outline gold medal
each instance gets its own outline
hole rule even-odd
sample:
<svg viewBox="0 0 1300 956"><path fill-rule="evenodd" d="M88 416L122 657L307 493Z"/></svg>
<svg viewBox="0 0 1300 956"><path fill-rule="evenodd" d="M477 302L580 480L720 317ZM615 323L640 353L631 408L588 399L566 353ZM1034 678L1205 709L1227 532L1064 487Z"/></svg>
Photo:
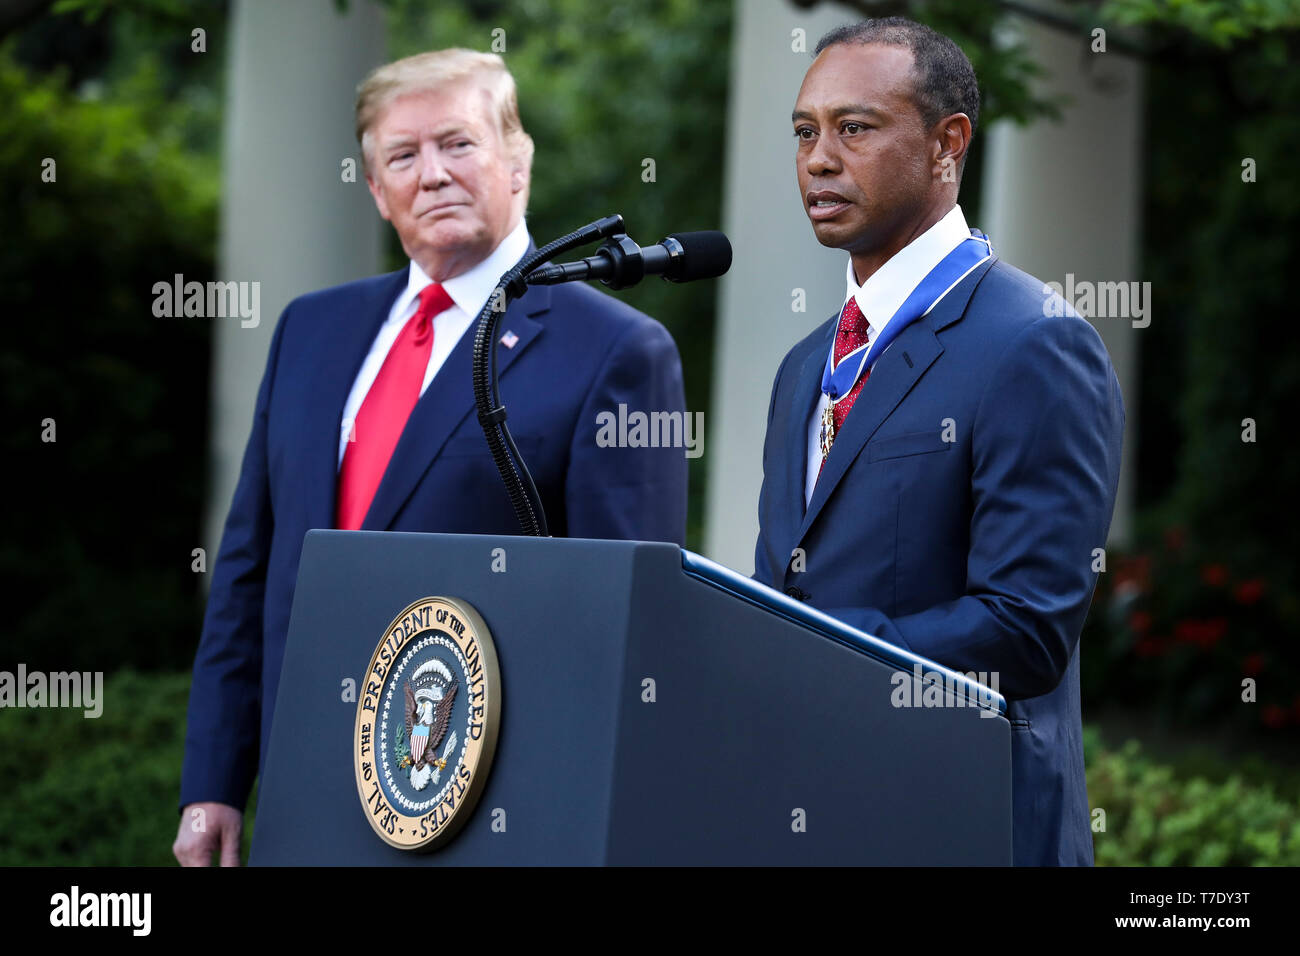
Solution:
<svg viewBox="0 0 1300 956"><path fill-rule="evenodd" d="M835 430L833 409L834 403L828 402L823 412L821 421L820 444L823 460L827 458L834 440Z"/></svg>

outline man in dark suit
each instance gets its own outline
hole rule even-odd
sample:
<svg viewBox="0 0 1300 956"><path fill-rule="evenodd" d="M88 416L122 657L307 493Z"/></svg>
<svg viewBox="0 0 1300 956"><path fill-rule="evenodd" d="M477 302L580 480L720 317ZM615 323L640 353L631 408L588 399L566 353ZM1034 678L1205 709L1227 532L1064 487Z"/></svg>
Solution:
<svg viewBox="0 0 1300 956"><path fill-rule="evenodd" d="M756 578L885 640L961 672L984 672L1008 700L1013 775L1012 858L1017 865L1091 864L1093 858L1082 754L1078 645L1112 515L1119 474L1124 414L1118 382L1099 335L1041 282L997 259L985 238L969 230L956 202L961 172L978 114L979 94L971 64L953 41L911 21L891 17L842 28L821 39L793 112L799 188L819 242L849 252L845 307L789 351L775 378L764 450Z"/></svg>
<svg viewBox="0 0 1300 956"><path fill-rule="evenodd" d="M214 572L190 698L176 855L182 863L206 865L216 850L223 864L237 864L242 809L266 751L303 536L311 528L509 534L520 530L472 408L470 327L501 276L531 248L524 222L533 146L519 121L514 83L499 56L449 49L398 61L375 70L358 91L357 128L371 191L381 215L393 224L411 261L407 269L302 296L285 309L273 338L248 444ZM627 448L598 446L598 416L627 409L685 413L679 355L669 333L654 320L587 286L532 287L503 316L497 363L513 436L536 482L553 535L684 542L687 466L682 448Z"/></svg>

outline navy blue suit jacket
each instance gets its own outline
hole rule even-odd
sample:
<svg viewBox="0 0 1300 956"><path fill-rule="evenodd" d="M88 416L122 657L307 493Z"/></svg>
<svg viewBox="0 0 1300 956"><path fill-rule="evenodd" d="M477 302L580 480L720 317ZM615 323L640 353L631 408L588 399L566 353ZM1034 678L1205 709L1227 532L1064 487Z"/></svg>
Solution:
<svg viewBox="0 0 1300 956"><path fill-rule="evenodd" d="M406 269L302 296L287 306L274 333L245 456L216 561L190 696L180 805L211 800L243 808L267 746L303 538L308 529L334 527L340 426L344 403L381 324L407 281ZM629 411L686 411L680 362L674 340L657 321L586 285L534 287L510 306L499 329L519 337L513 347L496 346L501 395L509 413L509 427L541 494L552 536L685 541L687 463L683 449L597 447L597 415L626 403ZM413 410L363 524L363 530L516 534L520 529L473 410L471 379L472 326L459 341Z"/></svg>
<svg viewBox="0 0 1300 956"><path fill-rule="evenodd" d="M1077 641L1095 588L1094 550L1105 546L1118 483L1124 414L1118 381L1098 333L1059 299L1047 309L1043 282L992 258L976 268L923 317L907 327L877 361L831 450L806 511L804 497L809 428L835 326L835 316L791 349L777 373L768 416L755 577L867 632L961 672L996 672L1012 728L1013 862L1019 865L1091 864L1093 857L1083 762ZM804 571L792 570L795 548L803 549Z"/></svg>

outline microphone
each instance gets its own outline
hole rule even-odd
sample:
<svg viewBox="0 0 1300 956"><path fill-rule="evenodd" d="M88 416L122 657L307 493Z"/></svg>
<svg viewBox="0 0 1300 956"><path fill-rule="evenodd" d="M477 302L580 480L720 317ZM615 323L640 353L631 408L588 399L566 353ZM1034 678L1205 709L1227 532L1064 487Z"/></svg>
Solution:
<svg viewBox="0 0 1300 956"><path fill-rule="evenodd" d="M658 244L643 248L625 234L613 235L599 247L596 255L576 262L541 267L528 275L525 280L531 285L546 285L597 279L612 289L621 289L634 285L649 275L662 275L667 281L682 282L718 277L727 272L732 260L732 250L728 238L720 231L697 231L670 235Z"/></svg>

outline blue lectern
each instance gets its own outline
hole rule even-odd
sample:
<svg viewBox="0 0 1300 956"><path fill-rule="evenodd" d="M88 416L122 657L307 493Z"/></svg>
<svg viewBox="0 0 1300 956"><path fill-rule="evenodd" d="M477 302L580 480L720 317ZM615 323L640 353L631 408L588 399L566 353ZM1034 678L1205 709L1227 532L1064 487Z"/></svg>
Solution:
<svg viewBox="0 0 1300 956"><path fill-rule="evenodd" d="M537 865L672 864L1009 865L1011 861L1010 729L1001 696L967 678L858 631L762 585L670 544L499 536L312 531L306 537L254 831L251 863L265 865ZM431 853L414 853L388 846L372 829L357 790L352 747L358 705L339 692L348 678L360 685L380 637L402 609L427 596L450 596L476 608L495 643L502 689L496 752L478 803L454 839Z"/></svg>

